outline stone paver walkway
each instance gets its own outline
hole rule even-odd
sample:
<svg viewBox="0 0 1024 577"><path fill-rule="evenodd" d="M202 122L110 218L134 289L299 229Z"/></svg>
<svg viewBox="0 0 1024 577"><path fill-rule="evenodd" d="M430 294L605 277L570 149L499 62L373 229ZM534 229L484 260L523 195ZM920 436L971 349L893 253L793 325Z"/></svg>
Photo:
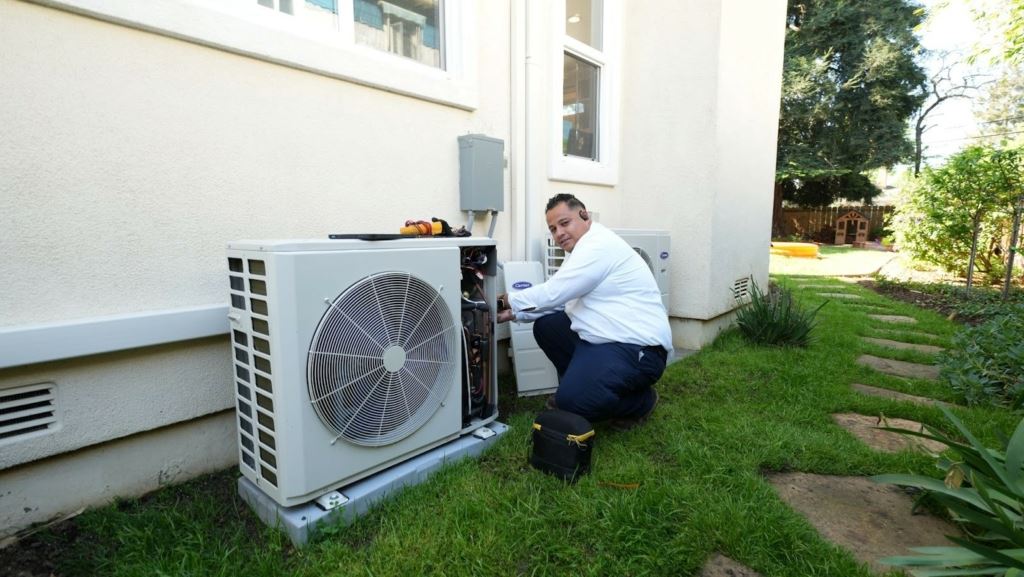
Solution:
<svg viewBox="0 0 1024 577"><path fill-rule="evenodd" d="M916 324L918 321L914 318L901 315L887 315L869 314L868 316L873 319L882 322L894 324Z"/></svg>
<svg viewBox="0 0 1024 577"><path fill-rule="evenodd" d="M761 574L721 554L716 554L707 561L700 574L700 577L762 577Z"/></svg>
<svg viewBox="0 0 1024 577"><path fill-rule="evenodd" d="M817 296L822 297L834 299L853 300L858 300L863 298L862 296L854 294L846 293L842 293L831 292L827 293L816 293Z"/></svg>
<svg viewBox="0 0 1024 577"><path fill-rule="evenodd" d="M922 431L922 424L915 421L898 418L888 418L850 413L840 413L831 415L834 421L870 447L883 452L894 453L908 449L922 451L928 453L940 453L949 447L939 442L882 430L877 427L891 427L917 431Z"/></svg>
<svg viewBox="0 0 1024 577"><path fill-rule="evenodd" d="M901 350L914 350L919 352L935 354L944 351L944 348L932 345L906 343L899 341L879 338L867 337L860 337L863 341L887 348Z"/></svg>
<svg viewBox="0 0 1024 577"><path fill-rule="evenodd" d="M861 312L875 314L885 314L893 312L890 308L884 306L866 303L851 302L845 304L846 308L856 311Z"/></svg>
<svg viewBox="0 0 1024 577"><path fill-rule="evenodd" d="M903 401L907 401L913 403L926 406L949 406L951 404L926 397L922 397L892 390L858 383L853 383L849 386L856 391L866 395Z"/></svg>
<svg viewBox="0 0 1024 577"><path fill-rule="evenodd" d="M856 559L869 565L879 573L891 568L878 563L878 559L888 556L910 554L909 547L951 545L944 535L958 535L956 528L934 516L912 513L913 500L896 486L876 484L865 478L816 475L804 473L782 473L770 475L768 479L783 500L807 518L823 537L848 550Z"/></svg>
<svg viewBox="0 0 1024 577"><path fill-rule="evenodd" d="M894 360L865 354L860 356L856 361L859 364L870 367L880 372L900 377L936 380L939 375L939 370L937 366Z"/></svg>
<svg viewBox="0 0 1024 577"><path fill-rule="evenodd" d="M923 338L929 340L945 340L945 337L926 332L907 329L896 329L874 328L872 333L885 336L892 335L907 335L907 336Z"/></svg>

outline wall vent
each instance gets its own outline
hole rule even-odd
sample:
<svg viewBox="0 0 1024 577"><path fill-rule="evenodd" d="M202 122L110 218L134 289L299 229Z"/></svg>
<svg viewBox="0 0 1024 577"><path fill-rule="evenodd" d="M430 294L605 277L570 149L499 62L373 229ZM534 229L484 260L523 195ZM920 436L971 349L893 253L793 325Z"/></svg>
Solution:
<svg viewBox="0 0 1024 577"><path fill-rule="evenodd" d="M751 277L744 277L736 280L732 286L732 291L735 301L743 301L748 299L750 296Z"/></svg>
<svg viewBox="0 0 1024 577"><path fill-rule="evenodd" d="M54 383L39 383L30 385L0 390L0 443L11 442L38 432L52 429L57 426L56 395Z"/></svg>

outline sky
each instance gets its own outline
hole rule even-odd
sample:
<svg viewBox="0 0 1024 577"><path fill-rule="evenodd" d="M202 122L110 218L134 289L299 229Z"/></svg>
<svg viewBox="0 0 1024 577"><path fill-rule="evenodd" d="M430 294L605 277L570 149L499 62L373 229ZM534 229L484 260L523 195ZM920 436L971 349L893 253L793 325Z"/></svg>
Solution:
<svg viewBox="0 0 1024 577"><path fill-rule="evenodd" d="M931 15L918 34L923 46L931 50L957 52L965 56L969 54L980 37L979 31L964 0L950 0L946 2L939 0L920 0ZM932 165L974 141L971 137L979 134L971 100L962 97L945 101L928 115L927 120L932 127L924 133L922 140L926 147L925 157ZM927 63L929 74L940 65L936 58ZM989 72L983 62L974 67L979 74ZM937 9L938 4L946 4Z"/></svg>

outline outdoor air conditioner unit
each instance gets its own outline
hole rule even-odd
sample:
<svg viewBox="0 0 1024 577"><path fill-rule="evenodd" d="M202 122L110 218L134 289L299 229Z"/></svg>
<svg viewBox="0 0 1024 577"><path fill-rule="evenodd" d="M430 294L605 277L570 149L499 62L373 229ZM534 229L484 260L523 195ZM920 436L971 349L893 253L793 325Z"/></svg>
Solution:
<svg viewBox="0 0 1024 577"><path fill-rule="evenodd" d="M635 229L611 229L628 243L643 259L650 269L659 287L663 304L667 311L669 306L670 294L670 248L671 240L670 233L665 230ZM557 271L565 257L565 253L548 236L545 260L545 275L548 279Z"/></svg>
<svg viewBox="0 0 1024 577"><path fill-rule="evenodd" d="M349 239L337 240L243 241L228 244L232 340L241 474L283 507L304 503L486 425L497 417L494 317L496 259L494 240L475 238L420 238L373 241Z"/></svg>

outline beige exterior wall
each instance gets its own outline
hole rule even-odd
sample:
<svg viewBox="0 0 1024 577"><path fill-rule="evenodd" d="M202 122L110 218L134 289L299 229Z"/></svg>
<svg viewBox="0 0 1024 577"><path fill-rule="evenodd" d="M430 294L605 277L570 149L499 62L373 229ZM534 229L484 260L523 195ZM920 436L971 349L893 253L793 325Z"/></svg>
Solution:
<svg viewBox="0 0 1024 577"><path fill-rule="evenodd" d="M726 325L734 304L726 295L736 277L765 278L782 48L784 0L623 1L615 24L623 41L618 59L617 181L610 183L569 182L550 178L552 119L557 116L552 66L560 68L560 23L551 21L549 0L473 1L472 75L476 97L443 104L188 41L31 2L0 0L0 128L0 329L227 302L225 243L244 238L319 238L333 232L393 232L408 218L444 217L460 225L457 136L477 132L506 140L505 214L500 214L495 236L503 259L538 258L546 234L542 206L553 193L579 194L608 226L669 229L673 236L673 316L678 347L699 348ZM0 499L0 536L115 495L132 495L237 462L233 419L222 410L233 406L230 356L226 338L219 337L0 370L0 390L43 381L57 384L60 426L16 444L0 440L0 485L18 497ZM47 500L58 475L79 477L73 493ZM132 463L114 483L110 480L111 463ZM72 0L80 5L133 4L122 0ZM483 235L490 220L479 216L474 231ZM173 9L174 0L152 0Z"/></svg>
<svg viewBox="0 0 1024 577"><path fill-rule="evenodd" d="M486 24L507 22L508 6L500 2L479 3L477 17L489 33L479 43L479 102L476 111L461 110L20 1L0 0L0 64L5 80L0 85L0 175L0 240L4 253L4 294L0 327L225 302L226 291L225 243L242 238L318 238L334 232L394 232L409 218L447 217L457 222L466 217L458 209L458 135L475 132L508 139L508 25ZM508 226L497 228L498 241L507 240Z"/></svg>
<svg viewBox="0 0 1024 577"><path fill-rule="evenodd" d="M670 309L676 347L696 349L711 341L724 326L721 318L737 306L731 291L734 281L752 276L763 285L767 280L767 247L770 240L770 207L774 168L782 61L784 27L765 24L784 20L785 1L751 2L689 0L677 2L631 2L624 36L630 39L624 54L623 136L621 194L615 199L621 208L617 226L666 229L672 232L672 289ZM656 23L671 23L674 33L652 34L649 29Z"/></svg>
<svg viewBox="0 0 1024 577"><path fill-rule="evenodd" d="M235 418L233 409L195 420L91 447L55 458L47 459L0 471L0 539L33 523L48 521L90 507L107 503L119 497L127 498L136 496L204 474L220 470L237 463L237 446L234 433Z"/></svg>
<svg viewBox="0 0 1024 577"><path fill-rule="evenodd" d="M0 249L3 253L0 330L40 324L227 302L226 243L237 239L323 237L332 232L396 232L406 219L441 217L462 225L466 215L458 210L458 135L478 133L509 140L508 4L500 2L479 3L475 24L488 30L476 46L480 91L474 110L434 103L32 3L0 0L0 71ZM0 485L17 496L0 499L0 536L82 506L155 489L156 471L174 467L176 481L238 462L233 418L212 432L202 417L234 406L230 350L226 336L0 370L0 389L44 382L56 383L58 425L49 431L0 445ZM66 478L79 478L67 499L47 498L53 483L38 482L55 472ZM133 465L112 467L111 442L135 447L121 455ZM199 451L187 449L194 435L218 436ZM143 433L178 423L181 434ZM496 239L508 245L508 225L497 227Z"/></svg>

